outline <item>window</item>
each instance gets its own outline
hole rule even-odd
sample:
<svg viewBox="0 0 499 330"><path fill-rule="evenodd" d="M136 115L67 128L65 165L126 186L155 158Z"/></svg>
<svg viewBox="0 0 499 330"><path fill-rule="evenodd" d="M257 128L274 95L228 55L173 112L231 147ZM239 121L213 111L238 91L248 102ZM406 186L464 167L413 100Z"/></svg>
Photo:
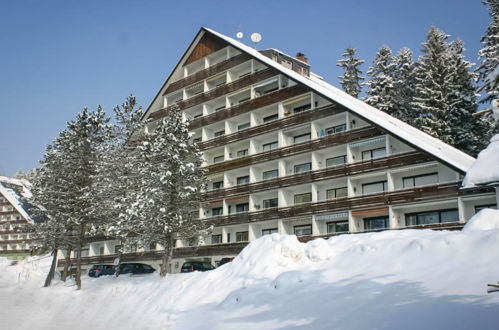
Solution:
<svg viewBox="0 0 499 330"><path fill-rule="evenodd" d="M213 163L217 163L225 161L224 160L224 155L220 155L222 156L217 156L213 158Z"/></svg>
<svg viewBox="0 0 499 330"><path fill-rule="evenodd" d="M495 204L486 204L484 205L476 205L475 208L475 213L477 213L483 209L488 208L493 209L497 209L497 205Z"/></svg>
<svg viewBox="0 0 499 330"><path fill-rule="evenodd" d="M346 155L342 155L344 156L340 156L326 159L326 167L331 167L345 164L346 162Z"/></svg>
<svg viewBox="0 0 499 330"><path fill-rule="evenodd" d="M294 204L308 203L311 202L312 198L311 199L312 195L311 193L302 193L304 194L300 194L294 195Z"/></svg>
<svg viewBox="0 0 499 330"><path fill-rule="evenodd" d="M327 135L335 134L341 132L346 131L346 124L342 124L340 125L334 126L329 128L325 128L327 129L325 130Z"/></svg>
<svg viewBox="0 0 499 330"><path fill-rule="evenodd" d="M242 124L238 125L238 131L244 130L245 129L250 128L250 122L249 122Z"/></svg>
<svg viewBox="0 0 499 330"><path fill-rule="evenodd" d="M238 104L240 104L249 100L250 100L250 97L245 97L247 98L244 98L238 101Z"/></svg>
<svg viewBox="0 0 499 330"><path fill-rule="evenodd" d="M309 133L305 133L307 134L303 134L295 136L294 137L294 144L299 143L307 141L309 141L311 137L311 134Z"/></svg>
<svg viewBox="0 0 499 330"><path fill-rule="evenodd" d="M220 137L225 135L225 130L220 130L222 131L218 131L214 133L214 137L217 138L215 137Z"/></svg>
<svg viewBox="0 0 499 330"><path fill-rule="evenodd" d="M444 210L425 212L406 214L406 226L422 225L427 224L432 224L450 222L458 222L459 218L458 209L447 209L449 210Z"/></svg>
<svg viewBox="0 0 499 330"><path fill-rule="evenodd" d="M278 207L278 198L273 198L271 199L263 200L263 208L265 209Z"/></svg>
<svg viewBox="0 0 499 330"><path fill-rule="evenodd" d="M200 137L196 138L194 138L193 141L193 143L197 143L201 142L202 138Z"/></svg>
<svg viewBox="0 0 499 330"><path fill-rule="evenodd" d="M216 181L218 182L213 182L212 186L213 188L213 190L219 190L223 188L223 181Z"/></svg>
<svg viewBox="0 0 499 330"><path fill-rule="evenodd" d="M222 242L222 235L220 234L218 235L212 235L211 238L211 243L214 244L221 244Z"/></svg>
<svg viewBox="0 0 499 330"><path fill-rule="evenodd" d="M248 212L249 208L249 203L244 203L240 204L236 204L236 213Z"/></svg>
<svg viewBox="0 0 499 330"><path fill-rule="evenodd" d="M223 105L222 106L215 108L215 112L225 109L226 107L227 106Z"/></svg>
<svg viewBox="0 0 499 330"><path fill-rule="evenodd" d="M372 230L385 229L389 227L389 223L388 216L380 216L382 217L378 217L368 218L364 219L364 230Z"/></svg>
<svg viewBox="0 0 499 330"><path fill-rule="evenodd" d="M235 180L237 181L237 185L245 184L249 183L249 176L241 176L243 177L239 177Z"/></svg>
<svg viewBox="0 0 499 330"><path fill-rule="evenodd" d="M294 173L296 174L311 171L311 163L305 163L303 164L295 165L294 168Z"/></svg>
<svg viewBox="0 0 499 330"><path fill-rule="evenodd" d="M277 141L273 141L275 142L266 143L262 145L262 147L263 151L267 151L277 149L278 147L278 143Z"/></svg>
<svg viewBox="0 0 499 330"><path fill-rule="evenodd" d="M362 152L362 160L368 160L380 158L386 156L386 148L384 147L375 149L369 150L367 150Z"/></svg>
<svg viewBox="0 0 499 330"><path fill-rule="evenodd" d="M338 188L330 189L326 191L327 197L327 199L334 199L348 196L348 192L347 187L342 187Z"/></svg>
<svg viewBox="0 0 499 330"><path fill-rule="evenodd" d="M271 234L279 232L277 228L270 228L268 229L262 229L262 236Z"/></svg>
<svg viewBox="0 0 499 330"><path fill-rule="evenodd" d="M236 232L236 242L247 242L248 240L248 231L243 231L245 232Z"/></svg>
<svg viewBox="0 0 499 330"><path fill-rule="evenodd" d="M151 243L149 246L149 250L154 251L152 250L156 250L156 243Z"/></svg>
<svg viewBox="0 0 499 330"><path fill-rule="evenodd" d="M219 216L223 215L223 207L216 207L211 209L212 216Z"/></svg>
<svg viewBox="0 0 499 330"><path fill-rule="evenodd" d="M263 118L263 122L265 123L279 119L278 118L278 114L272 114L274 115L267 116Z"/></svg>
<svg viewBox="0 0 499 330"><path fill-rule="evenodd" d="M278 169L273 169L275 170L264 171L262 174L263 180L269 180L267 179L277 178L278 176Z"/></svg>
<svg viewBox="0 0 499 330"><path fill-rule="evenodd" d="M307 104L293 108L293 113L296 114L311 109L311 104Z"/></svg>
<svg viewBox="0 0 499 330"><path fill-rule="evenodd" d="M384 181L374 182L372 183L362 184L362 193L363 195L377 193L386 191L387 187L387 182L386 180Z"/></svg>
<svg viewBox="0 0 499 330"><path fill-rule="evenodd" d="M312 235L312 225L300 225L298 226L294 226L294 233L297 237L298 236Z"/></svg>
<svg viewBox="0 0 499 330"><path fill-rule="evenodd" d="M99 255L104 255L104 246L100 246L102 247L99 247Z"/></svg>
<svg viewBox="0 0 499 330"><path fill-rule="evenodd" d="M248 154L248 149L243 149L245 150L241 150L237 151L237 158L247 156Z"/></svg>
<svg viewBox="0 0 499 330"><path fill-rule="evenodd" d="M281 65L282 65L287 68L290 69L292 69L292 62L284 59L281 59Z"/></svg>
<svg viewBox="0 0 499 330"><path fill-rule="evenodd" d="M439 182L438 181L438 173L429 173L431 174L417 175L418 176L404 177L403 180L403 187L406 188L430 184Z"/></svg>
<svg viewBox="0 0 499 330"><path fill-rule="evenodd" d="M192 117L195 119L200 117L204 115L201 113L197 113L199 114L196 114Z"/></svg>
<svg viewBox="0 0 499 330"><path fill-rule="evenodd" d="M349 230L349 225L348 221L342 221L338 222L328 222L327 225L327 232L328 234L331 233L348 232Z"/></svg>

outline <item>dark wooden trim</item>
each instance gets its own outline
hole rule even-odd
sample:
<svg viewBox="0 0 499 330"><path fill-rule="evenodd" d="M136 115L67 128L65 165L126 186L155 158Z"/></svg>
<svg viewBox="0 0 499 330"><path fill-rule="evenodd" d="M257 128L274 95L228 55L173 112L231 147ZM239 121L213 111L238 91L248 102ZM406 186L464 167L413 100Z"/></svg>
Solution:
<svg viewBox="0 0 499 330"><path fill-rule="evenodd" d="M351 130L296 144L289 146L252 155L231 160L211 165L205 167L209 174L221 172L237 168L251 165L259 163L308 152L344 144L377 136L385 133L380 128L374 127L366 127L358 129Z"/></svg>
<svg viewBox="0 0 499 330"><path fill-rule="evenodd" d="M18 239L14 240L0 240L0 244L4 244L23 243L28 243L32 241L32 239Z"/></svg>
<svg viewBox="0 0 499 330"><path fill-rule="evenodd" d="M199 41L196 46L192 51L188 58L186 60L184 66L194 62L209 55L218 51L228 46L228 42L217 37L212 34L205 34Z"/></svg>
<svg viewBox="0 0 499 330"><path fill-rule="evenodd" d="M166 89L163 96L188 86L193 85L203 80L208 78L219 74L231 68L248 61L251 60L251 56L245 53L240 54L235 56L193 74L181 79L171 83Z"/></svg>
<svg viewBox="0 0 499 330"><path fill-rule="evenodd" d="M461 196L470 192L463 193L460 189L461 182L451 183L420 187L360 196L340 198L312 203L308 203L282 208L276 208L255 212L235 214L213 217L204 220L216 226L248 223L276 219L282 219L323 213L327 212L347 210L358 210L382 207L389 205L393 205L414 202ZM492 189L476 188L473 193L482 192L492 192Z"/></svg>
<svg viewBox="0 0 499 330"><path fill-rule="evenodd" d="M178 106L181 111L186 109L214 99L239 90L250 86L256 83L267 79L277 75L277 70L269 67L268 69L262 70L244 77L227 84L217 87L211 90L192 97L186 100L178 102L177 104L161 109L150 114L149 118L159 119L167 115L168 112L173 108Z"/></svg>
<svg viewBox="0 0 499 330"><path fill-rule="evenodd" d="M22 249L18 250L0 250L0 255L13 254L19 254L30 253L30 250L26 249Z"/></svg>
<svg viewBox="0 0 499 330"><path fill-rule="evenodd" d="M225 135L221 137L198 143L198 147L203 151L215 147L231 143L250 138L251 137L293 126L314 120L334 115L346 111L345 107L335 104L331 104L326 106L292 115L253 127L234 133Z"/></svg>
<svg viewBox="0 0 499 330"><path fill-rule="evenodd" d="M242 195L301 184L344 177L359 174L409 165L413 165L428 162L434 160L428 155L421 152L411 152L409 153L399 154L377 159L352 163L314 171L276 178L253 183L217 190L210 191L203 194L203 201L209 201Z"/></svg>

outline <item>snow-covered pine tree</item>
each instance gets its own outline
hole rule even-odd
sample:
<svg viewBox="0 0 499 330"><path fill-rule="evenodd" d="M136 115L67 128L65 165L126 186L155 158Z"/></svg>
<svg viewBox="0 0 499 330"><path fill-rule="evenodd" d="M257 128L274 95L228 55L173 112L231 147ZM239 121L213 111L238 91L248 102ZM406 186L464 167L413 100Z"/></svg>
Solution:
<svg viewBox="0 0 499 330"><path fill-rule="evenodd" d="M474 82L476 78L476 74L469 69L473 66L470 62L466 61L463 54L464 50L464 46L461 40L456 40L449 44L448 69L446 76L446 82L443 88L445 98L448 105L444 120L447 124L445 135L446 142L467 153L475 156L483 149L487 146L488 140L487 132L488 130L488 123L483 120L478 116L472 116L476 113L477 107L477 102Z"/></svg>
<svg viewBox="0 0 499 330"><path fill-rule="evenodd" d="M337 61L337 66L343 68L344 72L343 76L339 76L340 82L344 91L352 96L357 97L361 91L361 81L365 79L362 76L362 72L358 67L363 64L364 60L356 58L356 48L346 48L345 53L341 54L344 58Z"/></svg>
<svg viewBox="0 0 499 330"><path fill-rule="evenodd" d="M489 25L485 34L481 39L483 46L478 55L482 59L477 69L479 75L478 79L481 84L478 89L479 92L484 91L488 94L480 101L484 103L489 103L494 99L498 98L499 94L499 0L486 0L482 2L489 7L489 14L492 20Z"/></svg>
<svg viewBox="0 0 499 330"><path fill-rule="evenodd" d="M198 219L197 212L200 200L200 192L205 185L204 171L201 167L202 156L190 138L186 123L183 121L181 112L177 109L172 109L166 117L158 122L156 128L144 136L138 148L138 152L142 161L139 173L141 181L137 191L134 202L130 204L126 213L122 215L123 230L135 234L129 239L136 242L138 246L146 247L152 244L160 244L163 248L162 264L160 273L164 277L167 272L176 239L186 239L199 236L201 231L206 229L206 225Z"/></svg>
<svg viewBox="0 0 499 330"><path fill-rule="evenodd" d="M88 236L101 234L103 223L106 219L99 216L99 205L100 201L96 199L95 182L99 163L103 154L106 150L104 146L109 138L110 129L108 124L109 120L102 108L99 106L96 111L90 111L86 108L78 114L76 120L69 122L66 129L59 138L60 150L63 160L61 167L61 175L60 179L64 182L66 189L60 193L64 194L64 205L67 225L76 230L76 287L81 290L81 265L82 249Z"/></svg>
<svg viewBox="0 0 499 330"><path fill-rule="evenodd" d="M397 109L394 98L394 78L395 66L391 52L391 49L387 46L382 46L376 55L371 66L367 72L371 79L363 84L368 86L367 96L364 101L376 108L389 114L397 117Z"/></svg>
<svg viewBox="0 0 499 330"><path fill-rule="evenodd" d="M435 27L431 27L428 33L427 41L423 43L423 54L418 61L415 74L415 93L413 105L419 116L415 119L416 125L431 135L474 156L483 146L483 121L478 117L473 116L477 109L475 91L473 83L475 76L470 70L471 63L464 59L462 42L458 40L451 43L447 42L448 36L442 31Z"/></svg>
<svg viewBox="0 0 499 330"><path fill-rule="evenodd" d="M422 51L423 55L418 60L415 72L415 95L412 104L416 113L416 127L418 127L427 133L446 142L447 123L445 121L445 115L448 110L449 106L445 97L446 91L444 91L446 82L446 75L448 71L448 57L449 47L447 41L449 36L436 27L432 26L427 35L427 40L422 43Z"/></svg>
<svg viewBox="0 0 499 330"><path fill-rule="evenodd" d="M104 233L120 241L120 245L118 248L118 261L123 247L126 243L126 239L128 232L123 229L119 215L126 212L126 210L133 201L133 197L138 185L139 178L137 172L137 168L142 165L137 159L136 144L131 139L134 132L138 132L141 126L142 108L138 107L135 96L130 95L121 106L119 105L114 108L114 112L115 120L112 126L111 137L108 143L104 145L105 151L102 156L94 183L97 197L100 201L98 208L99 217L108 219L103 228Z"/></svg>
<svg viewBox="0 0 499 330"><path fill-rule="evenodd" d="M52 263L46 278L44 286L49 286L54 276L58 250L63 248L70 251L74 243L74 238L70 227L65 220L68 211L65 206L65 192L67 188L61 172L63 160L62 155L59 149L58 140L57 138L53 144L48 146L43 159L39 168L31 173L31 195L28 199L35 220L42 219L42 222L37 221L29 227L31 243L34 248L52 253ZM66 264L65 269L67 274L68 263Z"/></svg>
<svg viewBox="0 0 499 330"><path fill-rule="evenodd" d="M403 48L392 58L395 66L393 77L394 77L394 91L393 93L395 109L394 116L403 121L412 125L414 124L415 117L416 117L411 105L414 95L414 87L415 83L414 78L414 69L415 67L413 59L413 54L409 48Z"/></svg>

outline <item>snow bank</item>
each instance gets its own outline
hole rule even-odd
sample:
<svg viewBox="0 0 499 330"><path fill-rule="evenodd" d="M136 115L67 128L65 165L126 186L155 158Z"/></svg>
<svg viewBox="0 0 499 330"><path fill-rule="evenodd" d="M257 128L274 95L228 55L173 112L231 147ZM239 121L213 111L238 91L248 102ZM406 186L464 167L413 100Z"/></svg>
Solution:
<svg viewBox="0 0 499 330"><path fill-rule="evenodd" d="M0 315L3 329L87 329L91 328L134 329L307 329L496 329L499 321L499 294L486 294L486 284L499 281L499 263L497 259L499 248L499 230L496 225L497 211L488 211L478 214L463 231L408 230L340 236L301 243L295 237L276 234L265 236L253 242L232 262L210 272L171 275L163 279L156 274L139 277L126 276L83 279L83 290L75 291L72 283L57 282L52 288L40 288L51 258L31 259L13 266L0 259Z"/></svg>
<svg viewBox="0 0 499 330"><path fill-rule="evenodd" d="M464 232L477 231L484 230L499 229L499 210L491 209L483 209L469 220L463 229Z"/></svg>
<svg viewBox="0 0 499 330"><path fill-rule="evenodd" d="M482 184L499 183L499 133L498 135L493 136L488 147L480 152L477 159L467 172L467 173L463 181L463 187L467 188Z"/></svg>

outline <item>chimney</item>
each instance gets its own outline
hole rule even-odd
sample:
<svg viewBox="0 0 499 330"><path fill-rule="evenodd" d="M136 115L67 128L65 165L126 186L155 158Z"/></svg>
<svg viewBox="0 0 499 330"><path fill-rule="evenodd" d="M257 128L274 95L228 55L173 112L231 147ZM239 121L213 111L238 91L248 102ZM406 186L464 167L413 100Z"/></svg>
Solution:
<svg viewBox="0 0 499 330"><path fill-rule="evenodd" d="M305 54L304 54L300 52L298 52L295 57L299 60L308 64L308 59Z"/></svg>

